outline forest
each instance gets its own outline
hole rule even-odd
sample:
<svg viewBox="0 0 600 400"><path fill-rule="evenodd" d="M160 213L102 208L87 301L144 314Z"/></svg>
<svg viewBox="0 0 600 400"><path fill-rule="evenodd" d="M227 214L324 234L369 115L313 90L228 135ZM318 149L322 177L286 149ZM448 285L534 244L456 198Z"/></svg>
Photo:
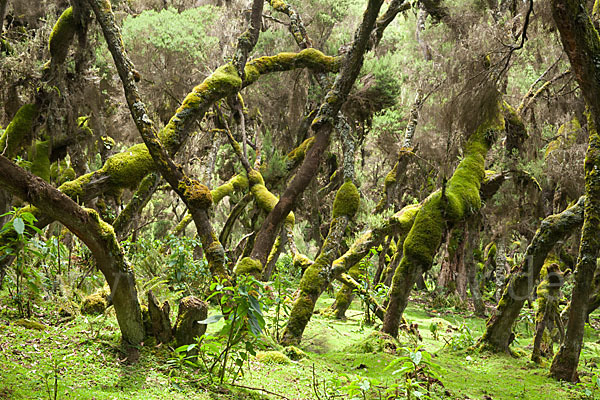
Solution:
<svg viewBox="0 0 600 400"><path fill-rule="evenodd" d="M600 399L600 133L600 0L0 0L0 399L358 399Z"/></svg>

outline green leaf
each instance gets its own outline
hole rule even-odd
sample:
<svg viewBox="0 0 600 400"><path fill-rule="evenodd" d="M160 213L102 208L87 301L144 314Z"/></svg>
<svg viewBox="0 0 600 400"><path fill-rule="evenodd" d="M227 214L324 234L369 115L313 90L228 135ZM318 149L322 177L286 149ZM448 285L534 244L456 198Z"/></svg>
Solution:
<svg viewBox="0 0 600 400"><path fill-rule="evenodd" d="M410 358L413 363L418 366L422 359L422 354L420 351L416 351L416 352L410 354Z"/></svg>
<svg viewBox="0 0 600 400"><path fill-rule="evenodd" d="M23 235L25 227L25 225L23 219L19 217L18 217L13 220L13 227L17 234L22 235Z"/></svg>

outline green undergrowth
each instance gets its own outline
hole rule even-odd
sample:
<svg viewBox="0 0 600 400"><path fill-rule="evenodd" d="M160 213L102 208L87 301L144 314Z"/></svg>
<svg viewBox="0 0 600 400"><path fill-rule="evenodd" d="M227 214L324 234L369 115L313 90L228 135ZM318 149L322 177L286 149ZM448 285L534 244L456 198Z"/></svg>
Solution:
<svg viewBox="0 0 600 400"><path fill-rule="evenodd" d="M274 351L287 352L272 342L263 348L262 359L251 359L236 383L254 390L228 386L217 390L204 385L200 374L193 371L174 371L167 362L173 353L171 348L149 341L140 348L139 361L131 366L126 360L127 355L119 345L120 336L111 306L103 316L78 316L65 323L52 305L41 305L29 319L46 325L46 330L29 329L14 323L18 320L0 300L0 399L48 399L56 377L59 399L275 399L273 392L291 399L317 399L314 388L342 388L349 383L369 379L382 390L398 382L400 378L384 368L399 355L388 348L379 352L367 352L359 345L377 330L377 326L365 326L359 302L355 300L347 314L347 320L342 322L315 313L305 332L300 348L307 356L295 361L286 357L284 362L272 362ZM426 309L422 304L412 304L404 314L410 324L417 324L422 342L415 335L401 334L397 349L402 356L402 347L413 349L419 345L433 356L432 361L442 369L437 398L468 399L561 399L596 398L593 393L586 398L585 388L590 388L596 363L600 362L600 348L596 329L588 328L580 370L583 384L575 385L558 383L547 376L548 364L540 366L530 362L531 333L520 322L517 349L524 355L517 357L478 352L467 346L481 335L485 321L463 311ZM334 301L330 297L318 301L317 309L324 310ZM218 332L223 323L209 325L209 335ZM377 399L374 389L366 399Z"/></svg>

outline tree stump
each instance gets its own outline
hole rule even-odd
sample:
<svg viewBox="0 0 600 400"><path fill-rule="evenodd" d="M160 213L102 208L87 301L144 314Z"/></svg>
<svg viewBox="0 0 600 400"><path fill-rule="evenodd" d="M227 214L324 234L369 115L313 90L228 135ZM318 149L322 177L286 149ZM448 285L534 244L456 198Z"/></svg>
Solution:
<svg viewBox="0 0 600 400"><path fill-rule="evenodd" d="M188 296L180 300L178 314L174 330L177 346L188 345L196 342L195 338L203 335L206 331L208 325L198 323L198 321L206 320L208 312L208 304L196 297L192 296Z"/></svg>
<svg viewBox="0 0 600 400"><path fill-rule="evenodd" d="M148 292L148 307L152 328L152 332L158 343L169 343L173 336L169 314L170 314L170 306L167 300L161 306L158 300L150 289Z"/></svg>

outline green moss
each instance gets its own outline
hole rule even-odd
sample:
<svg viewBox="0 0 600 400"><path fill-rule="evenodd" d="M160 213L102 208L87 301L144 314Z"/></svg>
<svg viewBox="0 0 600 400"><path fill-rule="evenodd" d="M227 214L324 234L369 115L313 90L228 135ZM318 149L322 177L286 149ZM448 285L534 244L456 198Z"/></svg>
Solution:
<svg viewBox="0 0 600 400"><path fill-rule="evenodd" d="M256 353L256 359L260 362L264 364L288 364L292 361L286 355L279 351L261 351Z"/></svg>
<svg viewBox="0 0 600 400"><path fill-rule="evenodd" d="M486 247L485 253L486 255L485 257L486 261L488 260L492 261L495 260L497 253L497 248L496 243L492 242Z"/></svg>
<svg viewBox="0 0 600 400"><path fill-rule="evenodd" d="M249 181L252 186L251 186L250 190L259 208L268 213L274 208L278 201L278 198L268 190L264 184L264 180L262 180L262 177L259 172L252 170L249 175ZM291 212L286 217L284 223L287 229L292 229L295 223L295 215ZM262 184L258 183L262 181Z"/></svg>
<svg viewBox="0 0 600 400"><path fill-rule="evenodd" d="M63 170L62 170L58 179L59 184L63 184L64 183L75 179L76 178L76 174L75 170L71 167L68 167Z"/></svg>
<svg viewBox="0 0 600 400"><path fill-rule="evenodd" d="M14 325L23 327L27 329L31 329L41 331L47 330L47 326L39 322L26 319L20 319L18 320L17 320L13 323Z"/></svg>
<svg viewBox="0 0 600 400"><path fill-rule="evenodd" d="M325 266L326 260L324 260L324 257L319 257L316 261L307 268L302 276L300 284L300 290L305 293L313 295L320 295L322 290L325 285L327 281L323 275L323 270Z"/></svg>
<svg viewBox="0 0 600 400"><path fill-rule="evenodd" d="M91 182L94 177L95 173L92 172L81 176L74 180L67 182L63 183L58 189L62 192L73 199L77 199L78 197L83 196L85 191L84 188L87 184Z"/></svg>
<svg viewBox="0 0 600 400"><path fill-rule="evenodd" d="M333 218L344 216L351 218L356 214L360 203L360 195L357 188L352 182L348 180L338 189L333 205Z"/></svg>
<svg viewBox="0 0 600 400"><path fill-rule="evenodd" d="M441 193L438 191L431 195L427 198L416 216L413 226L406 239L403 247L404 253L399 270L403 263L409 263L408 259L425 266L430 266L439 246L445 223L441 201Z"/></svg>
<svg viewBox="0 0 600 400"><path fill-rule="evenodd" d="M251 187L255 185L265 185L265 183L264 179L259 171L252 169L248 174L248 178L249 186Z"/></svg>
<svg viewBox="0 0 600 400"><path fill-rule="evenodd" d="M291 167L291 165L296 165L303 160L308 150L314 142L315 138L313 135L304 141L297 147L288 153L287 156L288 163Z"/></svg>
<svg viewBox="0 0 600 400"><path fill-rule="evenodd" d="M284 1L280 0L271 0L269 2L272 8L278 11L283 11L287 8L287 4Z"/></svg>
<svg viewBox="0 0 600 400"><path fill-rule="evenodd" d="M497 117L490 120L480 126L470 137L465 145L464 158L459 164L446 186L444 193L437 191L427 198L416 217L413 226L404 243L404 256L398 269L399 272L408 268L411 263L415 262L424 270L429 269L439 246L442 234L447 222L456 222L476 211L481 207L479 188L485 175L484 168L485 157L495 133L503 129L504 123L502 116L499 112Z"/></svg>
<svg viewBox="0 0 600 400"><path fill-rule="evenodd" d="M340 67L340 58L327 56L318 50L313 48L308 48L297 53L285 52L272 56L265 56L250 61L246 64L244 72L245 76L244 83L249 84L256 82L262 74L280 71L286 71L297 68L309 68L314 71L331 72L337 72Z"/></svg>
<svg viewBox="0 0 600 400"><path fill-rule="evenodd" d="M135 188L148 172L154 169L154 163L145 144L140 144L135 145L124 151L109 158L100 171L110 175L110 184L119 187Z"/></svg>
<svg viewBox="0 0 600 400"><path fill-rule="evenodd" d="M263 268L262 263L258 260L248 257L244 257L239 261L235 267L234 272L237 275L251 275L256 276L262 272Z"/></svg>
<svg viewBox="0 0 600 400"><path fill-rule="evenodd" d="M94 136L94 134L90 126L89 125L89 116L81 116L77 118L77 124L79 129L84 133L85 133L85 136L90 137L90 138ZM101 140L109 142L112 141L112 147L114 147L115 143L113 139L108 136L103 136L102 135Z"/></svg>
<svg viewBox="0 0 600 400"><path fill-rule="evenodd" d="M32 173L38 176L46 181L50 181L50 161L49 157L50 149L50 142L47 140L43 141L36 141L33 149L31 169Z"/></svg>
<svg viewBox="0 0 600 400"><path fill-rule="evenodd" d="M300 269L301 271L305 271L313 262L306 256L302 254L298 253L294 255L293 261L293 265L295 269Z"/></svg>
<svg viewBox="0 0 600 400"><path fill-rule="evenodd" d="M69 7L61 15L53 28L48 41L48 46L53 62L62 63L65 59L69 49L71 42L76 30L76 22L73 13L73 8Z"/></svg>
<svg viewBox="0 0 600 400"><path fill-rule="evenodd" d="M0 138L0 153L4 154L7 158L13 158L17 155L25 140L31 133L34 119L36 118L38 110L36 105L32 104L26 104L19 109L9 124Z"/></svg>
<svg viewBox="0 0 600 400"><path fill-rule="evenodd" d="M224 197L232 195L235 191L242 191L247 189L249 184L248 179L244 174L238 174L233 177L226 183L212 190L211 191L212 198L215 205L219 203Z"/></svg>
<svg viewBox="0 0 600 400"><path fill-rule="evenodd" d="M91 315L100 314L104 312L108 306L108 299L110 295L110 289L107 287L103 287L92 294L84 298L81 305L81 310L82 314Z"/></svg>
<svg viewBox="0 0 600 400"><path fill-rule="evenodd" d="M297 347L295 346L288 346L283 349L282 352L286 356L293 361L298 361L305 358L308 358L308 355L303 351Z"/></svg>
<svg viewBox="0 0 600 400"><path fill-rule="evenodd" d="M298 345L301 339L305 327L313 313L314 307L314 302L304 293L300 293L294 304L292 312L294 314L294 318L290 318L284 332L280 342L283 346Z"/></svg>
<svg viewBox="0 0 600 400"><path fill-rule="evenodd" d="M380 331L374 331L361 341L346 348L345 351L351 353L380 353L384 352L386 353L395 354L400 345L400 343L396 339L389 335Z"/></svg>
<svg viewBox="0 0 600 400"><path fill-rule="evenodd" d="M393 168L386 176L384 182L384 186L386 190L391 186L396 183L397 170L398 166L398 162L397 161Z"/></svg>
<svg viewBox="0 0 600 400"><path fill-rule="evenodd" d="M202 184L196 180L187 178L186 180L179 183L179 189L188 203L193 204L201 209L207 209L211 207L213 203L211 192L208 187Z"/></svg>
<svg viewBox="0 0 600 400"><path fill-rule="evenodd" d="M241 88L242 82L234 66L230 62L218 68L200 84L195 87L192 92L187 95L165 128L160 132L159 137L162 143L169 151L173 151L178 148L181 143L185 124L190 115L199 112L203 112L216 101L224 97L237 93Z"/></svg>
<svg viewBox="0 0 600 400"><path fill-rule="evenodd" d="M70 300L66 300L62 299L64 300L59 300L59 305L58 312L59 316L64 317L73 317L77 314L79 310L79 306L74 302Z"/></svg>
<svg viewBox="0 0 600 400"><path fill-rule="evenodd" d="M263 184L256 184L251 187L251 191L257 204L259 208L269 213L277 203L278 201L277 197L270 192Z"/></svg>

